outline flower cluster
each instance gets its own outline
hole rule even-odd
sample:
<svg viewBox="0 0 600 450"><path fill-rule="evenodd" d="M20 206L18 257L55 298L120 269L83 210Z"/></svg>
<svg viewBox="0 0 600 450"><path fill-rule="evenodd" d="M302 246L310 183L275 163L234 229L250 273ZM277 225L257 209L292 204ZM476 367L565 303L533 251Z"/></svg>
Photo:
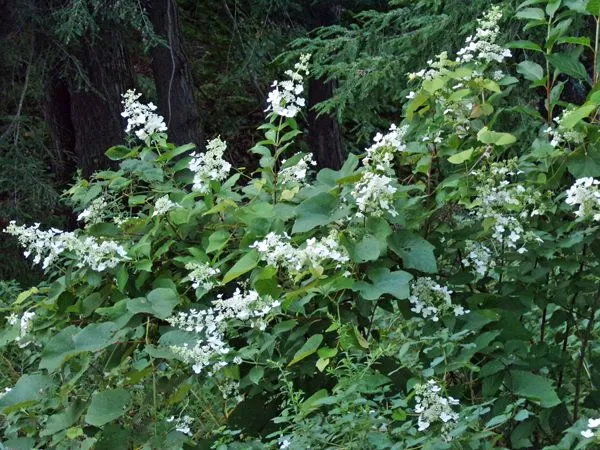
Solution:
<svg viewBox="0 0 600 450"><path fill-rule="evenodd" d="M556 128L549 127L545 130L551 138L550 144L555 148L565 144L573 144L575 145L583 143L586 137L586 133L573 129L561 126L564 117L575 109L574 107L564 109L561 115L553 119L556 124Z"/></svg>
<svg viewBox="0 0 600 450"><path fill-rule="evenodd" d="M301 184L306 181L307 173L311 166L315 166L316 164L311 154L307 154L300 158L297 163L292 166L281 169L277 177L278 183L285 184L293 183L297 184ZM285 158L282 162L282 167L286 162Z"/></svg>
<svg viewBox="0 0 600 450"><path fill-rule="evenodd" d="M484 276L496 266L491 250L487 247L480 243L467 240L465 243L465 256L462 260L462 263L465 267L472 268L476 275L480 277Z"/></svg>
<svg viewBox="0 0 600 450"><path fill-rule="evenodd" d="M435 322L439 321L440 316L451 313L458 317L471 311L465 310L462 306L453 304L451 298L452 291L445 287L443 287L428 277L420 277L411 283L411 293L409 300L412 305L411 311L421 315L425 319L431 318L431 320Z"/></svg>
<svg viewBox="0 0 600 450"><path fill-rule="evenodd" d="M202 333L204 338L199 339L193 347L187 345L171 347L172 351L185 361L191 364L195 373L200 373L205 367L213 365L208 374L214 373L229 364L222 358L231 351L226 339L226 332L231 321L249 322L250 326L264 329L266 325L264 318L280 305L280 301L274 301L269 297L261 298L255 290L243 293L237 288L231 297L225 299L220 293L211 307L203 310L192 309L188 313L180 312L167 320L173 326L189 332Z"/></svg>
<svg viewBox="0 0 600 450"><path fill-rule="evenodd" d="M189 164L189 169L194 173L193 186L192 190L205 194L210 193L210 181L224 181L227 177L231 169L231 164L223 159L223 157L227 144L218 137L207 143L206 150L204 153L191 153L192 159Z"/></svg>
<svg viewBox="0 0 600 450"><path fill-rule="evenodd" d="M191 416L185 415L186 416L175 418L173 415L166 419L166 422L170 423L174 423L176 431L180 432L187 435L192 436L191 428L190 427L194 420Z"/></svg>
<svg viewBox="0 0 600 450"><path fill-rule="evenodd" d="M451 396L445 397L441 395L441 388L437 382L433 380L429 380L426 384L419 384L415 386L416 400L415 412L419 414L417 423L419 431L423 431L429 428L432 423L438 422L442 422L442 435L445 440L450 440L448 434L454 427L460 415L452 409L452 406L459 405L459 401Z"/></svg>
<svg viewBox="0 0 600 450"><path fill-rule="evenodd" d="M186 277L192 282L192 287L195 289L201 288L207 291L211 290L215 285L214 277L218 275L220 271L205 263L190 262L192 263L186 263L185 268L191 271Z"/></svg>
<svg viewBox="0 0 600 450"><path fill-rule="evenodd" d="M477 20L478 26L474 36L469 36L466 40L466 46L457 52L457 62L466 63L476 60L487 63L492 61L501 62L506 58L512 56L510 50L503 48L496 43L500 30L498 24L502 17L502 13L498 6L493 6L482 18Z"/></svg>
<svg viewBox="0 0 600 450"><path fill-rule="evenodd" d="M512 179L522 173L518 168L516 159L502 162L493 163L487 168L473 173L478 181L476 188L478 195L474 202L476 206L474 210L475 217L482 221L492 221L492 237L498 245L506 249L514 249L521 254L527 252L526 243L534 241L541 242L541 239L531 232L526 232L526 225L527 221L546 212L546 207L543 193L531 186L527 187Z"/></svg>
<svg viewBox="0 0 600 450"><path fill-rule="evenodd" d="M170 200L168 194L156 200L154 207L154 211L152 217L156 216L160 216L165 214L172 209L176 208L178 205Z"/></svg>
<svg viewBox="0 0 600 450"><path fill-rule="evenodd" d="M26 249L24 253L25 257L33 256L34 264L42 263L42 267L45 269L54 263L59 256L66 252L74 254L77 267L89 267L93 270L100 272L108 268L113 268L122 261L127 259L127 253L121 245L114 241L107 240L99 241L93 237L79 238L74 232L66 232L52 228L46 231L38 229L41 224L37 223L30 227L18 226L12 220L4 232L17 237L20 245Z"/></svg>
<svg viewBox="0 0 600 450"><path fill-rule="evenodd" d="M20 318L14 313L9 316L7 320L10 325L14 325L18 323L20 327L19 336L17 336L15 340L18 342L20 347L25 347L31 342L26 340L25 339L32 325L32 321L36 314L35 312L31 311L25 311Z"/></svg>
<svg viewBox="0 0 600 450"><path fill-rule="evenodd" d="M575 182L566 192L567 197L565 201L568 205L575 206L579 206L575 214L579 220L591 219L595 221L600 221L600 192L599 188L600 182L592 177L584 177L576 180Z"/></svg>
<svg viewBox="0 0 600 450"><path fill-rule="evenodd" d="M273 81L272 88L268 95L267 101L269 105L265 111L271 111L276 115L284 117L295 117L300 110L305 106L305 100L301 95L304 89L303 82L305 75L308 75L308 64L311 54L302 54L299 61L294 66L294 71L287 69L285 74L289 79L284 81Z"/></svg>
<svg viewBox="0 0 600 450"><path fill-rule="evenodd" d="M134 90L128 90L123 96L124 111L120 114L127 119L126 133L134 132L138 138L148 143L153 140L153 136L157 133L168 131L163 117L153 112L158 108L151 102L146 105L137 101L142 95Z"/></svg>
<svg viewBox="0 0 600 450"><path fill-rule="evenodd" d="M382 175L371 171L365 171L361 179L355 186L351 193L356 203L358 210L356 214L357 218L362 218L366 216L372 216L377 217L381 216L386 212L393 216L398 215L393 206L394 198L397 188L392 185L394 179L386 175Z"/></svg>
<svg viewBox="0 0 600 450"><path fill-rule="evenodd" d="M588 439L594 437L599 438L600 436L599 430L596 429L600 426L600 418L596 419L588 419L588 428L580 433L582 436Z"/></svg>
<svg viewBox="0 0 600 450"><path fill-rule="evenodd" d="M88 225L92 225L101 222L108 206L107 200L103 197L98 197L91 202L87 208L86 208L78 215L77 220L80 221L84 221Z"/></svg>
<svg viewBox="0 0 600 450"><path fill-rule="evenodd" d="M408 126L405 125L398 128L395 124L391 124L388 134L377 133L374 139L374 143L366 151L366 155L363 161L365 167L374 171L389 174L393 174L393 162L395 153L406 150L405 137L408 131Z"/></svg>
<svg viewBox="0 0 600 450"><path fill-rule="evenodd" d="M311 238L306 241L305 247L301 248L296 248L291 245L289 236L285 233L279 235L272 232L265 236L263 240L254 242L250 247L256 249L260 254L262 260L275 267L285 267L291 273L300 273L305 270L318 269L322 270L322 266L328 261L332 261L336 263L336 268L349 261L349 257L346 249L339 244L337 232L333 230L328 236L319 239Z"/></svg>
<svg viewBox="0 0 600 450"><path fill-rule="evenodd" d="M420 71L408 74L409 81L420 80L427 81L449 72L449 69L454 63L448 59L448 53L445 51L435 56L435 60L427 60L428 69L421 69ZM414 96L409 94L409 97L412 98Z"/></svg>

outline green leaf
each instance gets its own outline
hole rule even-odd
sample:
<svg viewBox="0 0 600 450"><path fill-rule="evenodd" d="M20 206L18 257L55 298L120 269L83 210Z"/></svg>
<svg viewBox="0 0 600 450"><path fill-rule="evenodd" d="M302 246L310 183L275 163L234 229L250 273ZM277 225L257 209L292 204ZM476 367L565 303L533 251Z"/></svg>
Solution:
<svg viewBox="0 0 600 450"><path fill-rule="evenodd" d="M114 161L125 159L132 157L138 156L138 150L133 150L125 146L121 145L117 145L109 148L105 153L108 158Z"/></svg>
<svg viewBox="0 0 600 450"><path fill-rule="evenodd" d="M257 266L259 259L259 253L254 249L247 253L238 261L234 265L225 275L223 279L223 283L225 284L237 278L253 269Z"/></svg>
<svg viewBox="0 0 600 450"><path fill-rule="evenodd" d="M420 236L406 231L398 231L391 236L388 241L391 250L399 256L403 260L404 268L413 269L429 273L437 273L437 263L434 253L435 247Z"/></svg>
<svg viewBox="0 0 600 450"><path fill-rule="evenodd" d="M545 20L545 15L544 11L540 8L524 8L516 13L515 16L516 18L528 20Z"/></svg>
<svg viewBox="0 0 600 450"><path fill-rule="evenodd" d="M488 127L484 127L478 132L477 137L479 141L485 144L492 144L500 146L504 146L509 145L516 142L516 137L509 133L505 133L492 131L487 128Z"/></svg>
<svg viewBox="0 0 600 450"><path fill-rule="evenodd" d="M146 313L163 320L168 318L179 301L178 295L173 289L167 288L158 288L153 290L144 298L136 298L127 301L127 310L133 314Z"/></svg>
<svg viewBox="0 0 600 450"><path fill-rule="evenodd" d="M0 410L3 414L7 414L13 411L33 405L48 397L48 391L55 386L51 378L45 375L37 374L27 374L21 376L15 385L11 390L0 398Z"/></svg>
<svg viewBox="0 0 600 450"><path fill-rule="evenodd" d="M352 288L353 291L360 292L361 296L366 300L372 301L377 300L385 294L391 295L398 299L405 299L409 297L410 293L409 284L413 277L409 273L402 271L397 271L391 272L388 268L382 267L370 269L367 274L372 284L364 281L357 282Z"/></svg>
<svg viewBox="0 0 600 450"><path fill-rule="evenodd" d="M97 392L93 394L90 406L85 417L85 422L93 426L100 427L122 416L126 412L126 407L130 400L130 394L127 389L119 388L118 389L108 390Z"/></svg>
<svg viewBox="0 0 600 450"><path fill-rule="evenodd" d="M563 128L572 128L578 123L589 116L593 112L598 108L598 105L592 104L585 104L578 108L567 113L561 121L560 126Z"/></svg>
<svg viewBox="0 0 600 450"><path fill-rule="evenodd" d="M452 163L453 164L461 164L466 161L469 160L473 153L473 149L471 148L472 149L465 150L453 155L452 156L448 158L448 162Z"/></svg>
<svg viewBox="0 0 600 450"><path fill-rule="evenodd" d="M589 147L589 149L581 148L568 155L567 164L568 171L576 178L589 177L600 177L600 149L594 147Z"/></svg>
<svg viewBox="0 0 600 450"><path fill-rule="evenodd" d="M323 334L317 334L310 337L295 354L292 360L288 365L289 366L293 365L311 355L315 353L318 349L323 340Z"/></svg>
<svg viewBox="0 0 600 450"><path fill-rule="evenodd" d="M82 329L75 326L69 326L53 336L48 342L41 353L40 369L46 369L50 372L54 371L62 365L65 361L82 352L93 352L101 350L112 344L118 340L117 333L120 329L114 322L105 322L101 323L93 323Z"/></svg>
<svg viewBox="0 0 600 450"><path fill-rule="evenodd" d="M210 235L208 239L208 246L206 249L206 253L210 253L221 250L229 239L231 234L225 230L217 230Z"/></svg>
<svg viewBox="0 0 600 450"><path fill-rule="evenodd" d="M557 395L551 383L548 379L530 372L519 370L511 370L506 378L506 383L509 389L515 394L526 398L538 404L543 408L550 408L561 403L561 401Z"/></svg>
<svg viewBox="0 0 600 450"><path fill-rule="evenodd" d="M250 371L248 374L249 379L255 384L259 384L264 375L264 368L261 366L254 366Z"/></svg>
<svg viewBox="0 0 600 450"><path fill-rule="evenodd" d="M536 51L543 52L543 50L539 45L534 42L527 40L519 40L517 41L513 41L506 44L506 47L510 48L519 49L524 49Z"/></svg>
<svg viewBox="0 0 600 450"><path fill-rule="evenodd" d="M338 198L331 194L326 192L322 192L305 200L296 207L296 219L291 233L299 233L309 231L316 227L326 225L338 219L340 217L335 213L339 206L339 202Z"/></svg>
<svg viewBox="0 0 600 450"><path fill-rule="evenodd" d="M550 62L556 69L565 74L577 79L586 81L590 84L590 79L584 66L579 59L581 51L570 51L572 52L555 53L546 56ZM583 50L580 46L577 50Z"/></svg>
<svg viewBox="0 0 600 450"><path fill-rule="evenodd" d="M378 259L381 253L381 248L382 246L380 242L375 236L368 234L363 237L359 242L348 242L347 245L348 251L353 262L357 263L361 263L369 261L374 261Z"/></svg>
<svg viewBox="0 0 600 450"><path fill-rule="evenodd" d="M544 69L538 64L534 62L529 60L525 60L517 65L517 72L522 75L526 79L530 81L537 82L544 78Z"/></svg>
<svg viewBox="0 0 600 450"><path fill-rule="evenodd" d="M600 16L600 0L588 0L585 10L592 15L596 16Z"/></svg>

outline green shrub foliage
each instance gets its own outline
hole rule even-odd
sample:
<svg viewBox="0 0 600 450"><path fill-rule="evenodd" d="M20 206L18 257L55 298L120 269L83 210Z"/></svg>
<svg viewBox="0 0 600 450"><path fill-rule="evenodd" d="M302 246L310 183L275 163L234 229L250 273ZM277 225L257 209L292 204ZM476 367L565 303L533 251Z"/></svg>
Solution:
<svg viewBox="0 0 600 450"><path fill-rule="evenodd" d="M404 105L402 121L379 134L361 157L350 155L341 170L313 171L311 155L294 152L304 80L309 63L307 54L272 87L263 139L249 150L260 158L259 169L250 174L222 160L227 144L218 137L208 143L205 154L168 144L163 120L132 91L124 99L130 143L106 151L121 166L78 181L68 192L84 228L74 233L12 223L5 229L22 243L28 257L45 269L47 282L14 296L2 305L4 325L0 336L6 388L0 400L3 441L8 448L47 448L390 449L589 448L599 441L598 305L600 299L597 232L600 214L600 160L598 150L597 39L570 35L571 20L580 16L598 26L600 7L597 1L528 0L516 11L526 30L545 28L543 41L522 40L508 45L521 60L512 75L511 51L497 42L501 10L494 7L480 18L476 32L455 56L443 52L409 77L412 89ZM590 92L584 105L569 105L560 99L565 76L587 83ZM540 109L522 107L512 91L523 78L544 96ZM530 116L534 141L495 126L523 114Z"/></svg>

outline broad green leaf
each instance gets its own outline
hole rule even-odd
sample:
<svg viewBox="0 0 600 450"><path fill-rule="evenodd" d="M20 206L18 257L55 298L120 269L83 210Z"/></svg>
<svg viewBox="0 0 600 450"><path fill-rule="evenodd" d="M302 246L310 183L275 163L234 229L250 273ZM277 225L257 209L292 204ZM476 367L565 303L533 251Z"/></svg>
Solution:
<svg viewBox="0 0 600 450"><path fill-rule="evenodd" d="M223 283L225 284L237 278L253 269L257 266L259 259L259 253L254 249L247 253L238 261L234 265L225 275L223 279Z"/></svg>
<svg viewBox="0 0 600 450"><path fill-rule="evenodd" d="M118 389L108 390L93 393L92 400L85 417L85 422L93 426L100 427L122 416L126 411L126 407L130 400L130 395L129 391L123 388Z"/></svg>
<svg viewBox="0 0 600 450"><path fill-rule="evenodd" d="M309 338L295 354L293 358L288 365L289 366L293 365L311 355L315 353L318 349L323 340L323 334L315 334Z"/></svg>
<svg viewBox="0 0 600 450"><path fill-rule="evenodd" d="M578 149L574 152L570 153L567 158L567 166L568 170L575 178L590 177L600 177L600 149L593 147L587 149L583 148Z"/></svg>
<svg viewBox="0 0 600 450"><path fill-rule="evenodd" d="M208 239L208 246L206 249L206 253L210 253L221 250L224 246L230 237L230 233L225 230L217 230L210 235Z"/></svg>
<svg viewBox="0 0 600 450"><path fill-rule="evenodd" d="M119 328L114 322L105 322L101 323L93 323L82 329L75 326L69 326L53 336L48 342L41 353L40 369L47 369L50 373L59 368L65 361L82 352L93 352L101 350L112 344L118 339L117 334Z"/></svg>
<svg viewBox="0 0 600 450"><path fill-rule="evenodd" d="M322 192L303 201L296 209L296 219L291 233L300 233L312 230L316 227L329 224L339 218L335 213L339 206L339 199L333 195L326 192Z"/></svg>
<svg viewBox="0 0 600 450"><path fill-rule="evenodd" d="M580 51L570 51L572 52L554 53L546 56L550 62L556 69L565 74L577 79L586 81L590 84L590 79L585 67L580 60ZM583 50L580 46L577 50Z"/></svg>
<svg viewBox="0 0 600 450"><path fill-rule="evenodd" d="M532 373L520 370L511 370L505 379L508 387L514 394L524 397L538 404L543 408L550 408L561 403L561 401L557 395L549 379Z"/></svg>
<svg viewBox="0 0 600 450"><path fill-rule="evenodd" d="M437 263L434 253L435 247L420 236L407 231L396 231L388 240L390 249L400 257L403 261L404 268L413 269L429 273L437 273Z"/></svg>
<svg viewBox="0 0 600 450"><path fill-rule="evenodd" d="M600 16L600 0L588 0L585 10L590 14L596 16Z"/></svg>
<svg viewBox="0 0 600 450"><path fill-rule="evenodd" d="M359 292L364 299L372 301L377 300L385 294L391 295L398 299L406 299L410 294L409 284L413 277L408 272L400 271L391 272L388 268L382 267L370 269L368 272L368 278L373 283L368 283L364 281L357 282L352 288L352 291Z"/></svg>
<svg viewBox="0 0 600 450"><path fill-rule="evenodd" d="M516 18L530 20L545 20L545 15L544 11L540 8L525 8L518 11L515 15Z"/></svg>
<svg viewBox="0 0 600 450"><path fill-rule="evenodd" d="M116 161L128 158L134 157L138 155L138 151L122 145L118 145L109 148L105 153L108 158L114 161Z"/></svg>
<svg viewBox="0 0 600 450"><path fill-rule="evenodd" d="M360 240L356 242L348 242L347 245L348 251L353 262L357 263L361 263L369 261L374 261L378 259L381 253L382 244L386 242L382 242L373 235L367 234Z"/></svg>
<svg viewBox="0 0 600 450"><path fill-rule="evenodd" d="M565 128L571 129L578 123L589 116L593 112L598 109L598 105L592 104L586 104L578 108L567 113L561 121L560 127Z"/></svg>
<svg viewBox="0 0 600 450"><path fill-rule="evenodd" d="M522 75L526 79L530 81L537 82L544 78L544 69L538 64L534 62L529 60L525 60L518 64L517 65L517 72Z"/></svg>
<svg viewBox="0 0 600 450"><path fill-rule="evenodd" d="M33 405L47 398L50 390L54 388L54 382L50 377L40 374L27 374L21 376L15 385L11 390L0 398L0 410L4 414Z"/></svg>
<svg viewBox="0 0 600 450"><path fill-rule="evenodd" d="M264 368L261 366L254 366L250 371L248 374L249 379L255 384L259 384L264 375Z"/></svg>
<svg viewBox="0 0 600 450"><path fill-rule="evenodd" d="M151 291L146 297L132 299L127 301L127 309L133 314L146 313L163 320L169 317L175 307L179 302L178 295L173 289L165 288L158 288Z"/></svg>
<svg viewBox="0 0 600 450"><path fill-rule="evenodd" d="M461 164L464 162L469 160L473 153L473 149L471 148L472 149L465 150L453 155L452 156L448 158L448 162L452 163L453 164Z"/></svg>
<svg viewBox="0 0 600 450"><path fill-rule="evenodd" d="M497 132L490 130L486 127L484 127L478 132L477 137L479 141L485 144L492 144L500 146L504 146L509 145L516 142L516 137L509 133Z"/></svg>
<svg viewBox="0 0 600 450"><path fill-rule="evenodd" d="M520 40L516 41L513 41L506 44L506 47L510 48L519 49L524 49L536 51L541 52L543 52L543 50L539 45L534 42L527 40Z"/></svg>

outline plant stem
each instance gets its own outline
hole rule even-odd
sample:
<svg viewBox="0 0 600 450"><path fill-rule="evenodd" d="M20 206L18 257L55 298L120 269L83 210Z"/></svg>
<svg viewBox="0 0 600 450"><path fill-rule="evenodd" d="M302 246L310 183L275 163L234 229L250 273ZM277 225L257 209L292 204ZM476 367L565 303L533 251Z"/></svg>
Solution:
<svg viewBox="0 0 600 450"><path fill-rule="evenodd" d="M576 375L575 394L573 412L573 422L577 421L579 414L579 407L581 392L581 376L583 371L586 353L591 335L599 301L600 301L600 290L599 290L594 301L586 329L581 348L579 358Z"/></svg>

